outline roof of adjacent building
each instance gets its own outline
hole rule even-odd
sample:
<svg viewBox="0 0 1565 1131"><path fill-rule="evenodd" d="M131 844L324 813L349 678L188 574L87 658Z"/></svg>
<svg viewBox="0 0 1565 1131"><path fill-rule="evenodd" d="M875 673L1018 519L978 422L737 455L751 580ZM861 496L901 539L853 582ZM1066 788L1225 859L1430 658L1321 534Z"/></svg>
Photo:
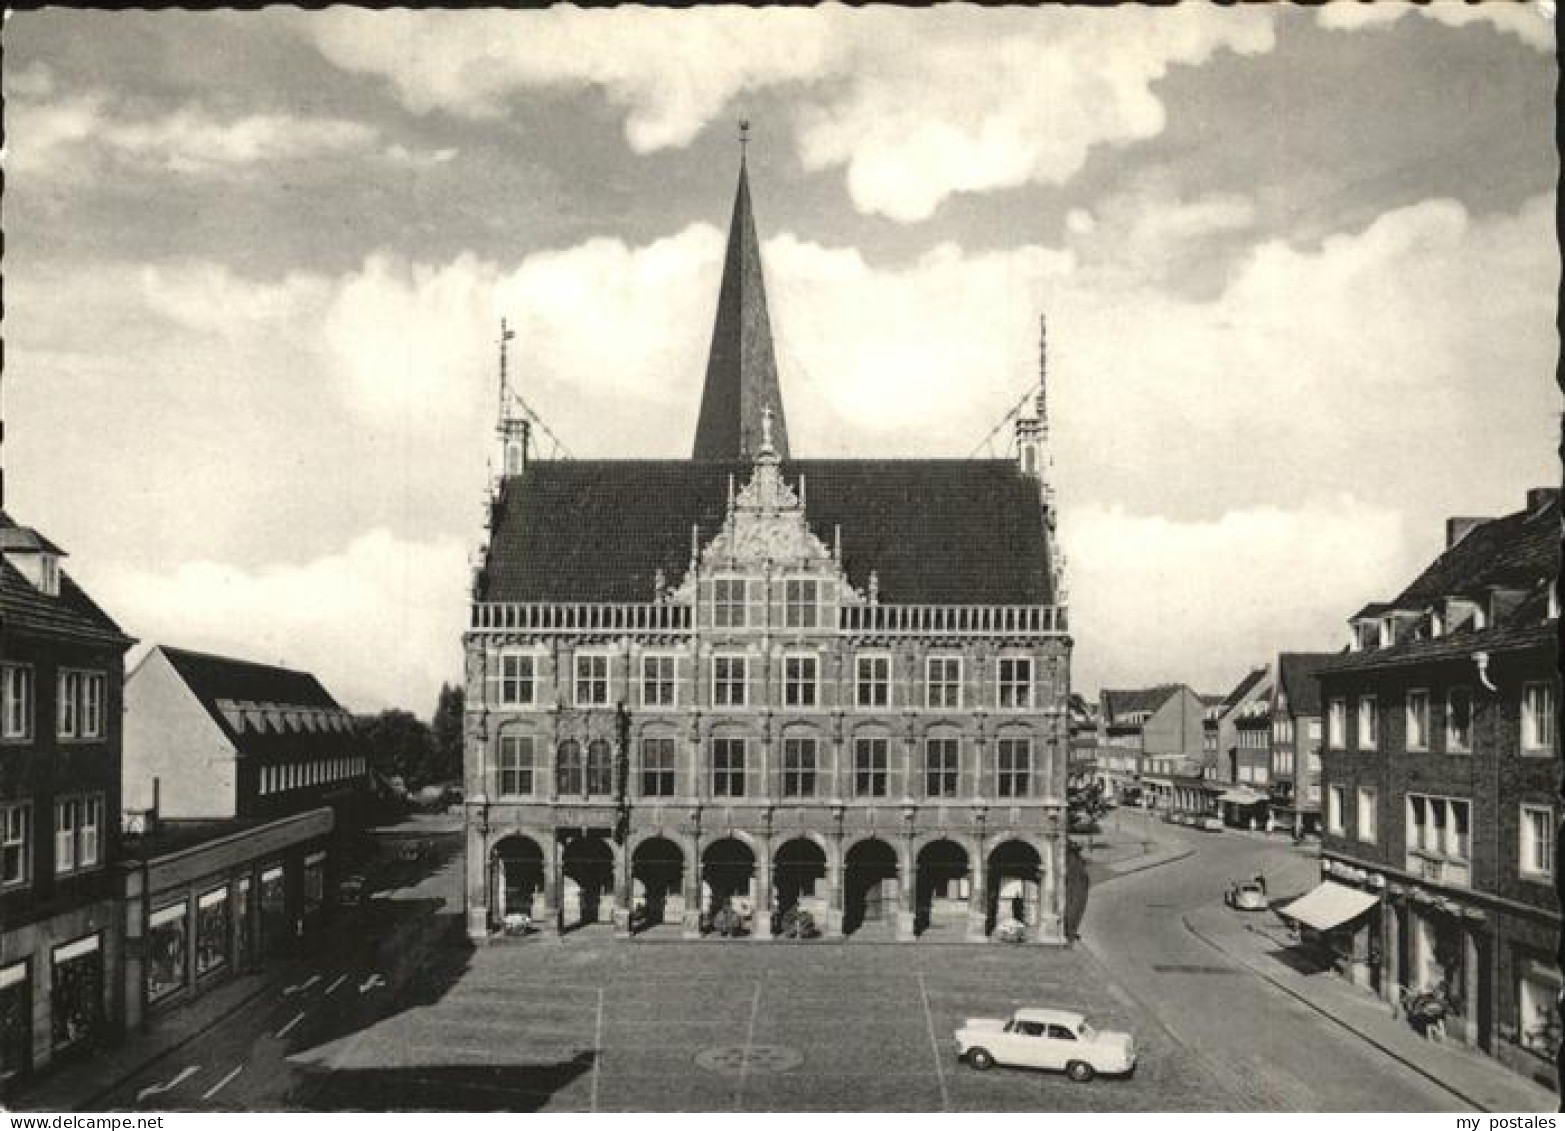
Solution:
<svg viewBox="0 0 1565 1131"><path fill-rule="evenodd" d="M1262 667L1253 670L1246 674L1232 690L1222 699L1221 704L1225 711L1245 699L1268 674L1268 668Z"/></svg>
<svg viewBox="0 0 1565 1131"><path fill-rule="evenodd" d="M10 630L127 646L134 642L74 581L63 569L59 571L59 592L52 596L41 591L4 557L0 555L0 621ZM7 513L0 509L0 531L19 548L62 553L35 531L17 525Z"/></svg>
<svg viewBox="0 0 1565 1131"><path fill-rule="evenodd" d="M770 408L772 447L782 458L789 458L788 439L767 306L761 258L745 165L741 162L692 457L697 460L725 460L752 457L762 449L762 414Z"/></svg>
<svg viewBox="0 0 1565 1131"><path fill-rule="evenodd" d="M1318 681L1314 678L1316 672L1326 663L1334 659L1335 653L1316 653L1289 652L1278 655L1278 686L1287 696L1290 713L1297 717L1317 716L1322 713Z"/></svg>
<svg viewBox="0 0 1565 1131"><path fill-rule="evenodd" d="M783 464L783 475L803 495L807 524L825 546L831 547L840 526L843 566L850 583L863 592L873 570L882 602L1044 605L1054 601L1048 537L1036 479L1023 475L1013 460L797 460ZM490 545L474 596L482 602L643 602L653 600L657 572L674 586L689 570L692 526L703 546L722 530L731 479L742 486L753 472L749 461L570 460L533 462L523 475L503 481L492 512Z"/></svg>
<svg viewBox="0 0 1565 1131"><path fill-rule="evenodd" d="M1150 714L1156 711L1173 696L1184 688L1183 684L1174 683L1139 689L1102 690L1100 694L1101 716L1106 723L1112 723L1128 715L1142 713Z"/></svg>
<svg viewBox="0 0 1565 1131"><path fill-rule="evenodd" d="M1478 652L1497 654L1543 648L1558 649L1558 622L1535 619L1530 623L1513 623L1477 631L1459 632L1440 637L1411 640L1386 647L1335 654L1318 669L1322 674L1399 666L1409 664L1468 658Z"/></svg>
<svg viewBox="0 0 1565 1131"><path fill-rule="evenodd" d="M280 733L262 733L248 727L235 726L223 710L223 703L269 704L287 707L319 708L347 715L345 710L312 674L276 666L160 645L155 650L159 650L241 755L263 755L271 753L307 754L314 748L340 751L346 742L356 741L352 732L301 729Z"/></svg>

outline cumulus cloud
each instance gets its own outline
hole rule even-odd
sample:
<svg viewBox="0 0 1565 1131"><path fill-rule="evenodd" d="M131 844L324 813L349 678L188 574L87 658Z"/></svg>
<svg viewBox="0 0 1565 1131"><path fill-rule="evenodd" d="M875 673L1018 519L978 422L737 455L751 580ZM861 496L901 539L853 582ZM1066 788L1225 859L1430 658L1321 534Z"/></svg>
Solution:
<svg viewBox="0 0 1565 1131"><path fill-rule="evenodd" d="M194 101L169 109L127 108L111 93L101 90L60 91L46 67L34 66L8 85L6 159L12 174L36 179L86 175L100 171L99 163L188 177L226 178L263 165L316 160L337 156L382 157L397 164L427 164L450 160L443 150L426 155L383 140L378 127L338 117L262 112L225 117Z"/></svg>
<svg viewBox="0 0 1565 1131"><path fill-rule="evenodd" d="M1220 49L1262 54L1273 48L1272 13L1256 9L1219 9L1192 5L1126 14L1054 7L1019 13L950 5L928 11L823 7L809 10L724 8L678 12L641 8L589 11L566 7L526 13L368 13L340 9L300 18L299 25L327 59L343 69L384 77L414 111L438 109L475 117L500 115L509 99L526 90L595 88L624 115L627 141L638 153L686 143L748 93L785 85L802 88L805 99L793 123L798 154L808 168L843 167L855 205L905 222L925 219L951 194L1068 180L1095 144L1121 144L1160 133L1166 115L1152 85L1174 65L1199 65Z"/></svg>
<svg viewBox="0 0 1565 1131"><path fill-rule="evenodd" d="M340 552L304 563L281 562L253 569L207 560L188 561L165 573L100 569L83 581L124 627L148 645L166 643L313 671L349 708L368 711L395 704L428 714L440 683L460 678L460 645L469 576L466 546L454 537L409 542L379 528L355 537Z"/></svg>
<svg viewBox="0 0 1565 1131"><path fill-rule="evenodd" d="M1069 550L1068 586L1077 643L1073 680L1087 690L1164 679L1188 681L1204 691L1223 693L1247 664L1264 661L1281 650L1332 650L1345 643L1344 618L1393 578L1417 568L1417 549L1406 540L1402 516L1395 510L1345 496L1315 499L1290 510L1269 506L1231 510L1212 520L1185 522L1096 505L1066 509L1062 533Z"/></svg>
<svg viewBox="0 0 1565 1131"><path fill-rule="evenodd" d="M1484 22L1503 32L1511 34L1541 51L1548 52L1554 50L1553 5L1534 0L1530 2L1513 2L1457 3L1453 2L1409 3L1402 0L1379 0L1374 4L1334 0L1318 9L1317 18L1322 26L1342 30L1389 25L1411 12L1452 27L1460 27Z"/></svg>

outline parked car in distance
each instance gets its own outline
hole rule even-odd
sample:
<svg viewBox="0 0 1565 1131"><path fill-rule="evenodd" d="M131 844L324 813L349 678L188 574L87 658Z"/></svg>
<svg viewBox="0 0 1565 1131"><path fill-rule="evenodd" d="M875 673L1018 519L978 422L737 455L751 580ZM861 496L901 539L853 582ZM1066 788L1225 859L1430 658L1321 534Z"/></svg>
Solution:
<svg viewBox="0 0 1565 1131"><path fill-rule="evenodd" d="M1264 888L1253 882L1247 881L1236 884L1232 884L1224 894L1224 903L1231 908L1242 911L1268 911L1268 903Z"/></svg>
<svg viewBox="0 0 1565 1131"><path fill-rule="evenodd" d="M959 1058L978 1070L986 1070L996 1064L1063 1071L1073 1080L1084 1083L1098 1074L1129 1075L1136 1067L1137 1053L1132 1035L1123 1032L1095 1029L1082 1013L1048 1008L1021 1008L1009 1018L968 1018L955 1034Z"/></svg>
<svg viewBox="0 0 1565 1131"><path fill-rule="evenodd" d="M1198 828L1203 831L1212 832L1222 832L1224 827L1220 818L1213 816L1206 816L1198 819L1196 823Z"/></svg>

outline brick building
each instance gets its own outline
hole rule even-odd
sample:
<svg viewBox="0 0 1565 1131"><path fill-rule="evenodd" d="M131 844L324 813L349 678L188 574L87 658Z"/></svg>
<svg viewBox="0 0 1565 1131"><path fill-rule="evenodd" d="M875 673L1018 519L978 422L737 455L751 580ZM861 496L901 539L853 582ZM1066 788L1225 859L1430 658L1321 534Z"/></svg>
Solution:
<svg viewBox="0 0 1565 1131"><path fill-rule="evenodd" d="M115 869L120 857L121 708L124 652L133 642L59 566L64 553L35 530L19 526L0 510L0 780L0 1087L15 1083L59 1058L86 1053L112 1036L122 1015L118 994L121 939L116 927Z"/></svg>
<svg viewBox="0 0 1565 1131"><path fill-rule="evenodd" d="M1271 703L1270 780L1267 786L1270 813L1275 823L1299 836L1319 832L1321 799L1320 784L1323 719L1316 671L1333 654L1288 652L1277 656L1275 684Z"/></svg>
<svg viewBox="0 0 1565 1131"><path fill-rule="evenodd" d="M1119 798L1135 798L1145 790L1165 805L1171 797L1163 771L1171 758L1198 755L1200 747L1200 722L1202 707L1199 697L1183 684L1165 684L1143 689L1103 690L1100 694L1100 760L1109 783ZM1154 780L1148 784L1146 775L1151 774Z"/></svg>
<svg viewBox="0 0 1565 1131"><path fill-rule="evenodd" d="M1444 551L1395 600L1370 605L1353 618L1353 649L1326 662L1318 676L1327 720L1322 780L1325 803L1322 886L1292 909L1332 944L1346 973L1390 998L1405 990L1442 990L1450 1005L1449 1032L1550 1084L1561 1031L1553 1003L1561 985L1554 958L1561 920L1556 892L1558 795L1558 610L1555 580L1560 564L1560 507L1557 489L1528 491L1524 510L1496 519L1451 519Z"/></svg>
<svg viewBox="0 0 1565 1131"><path fill-rule="evenodd" d="M564 931L609 920L619 929L705 930L725 908L760 938L790 908L807 909L826 932L982 939L1000 923L1018 919L1037 941L1063 940L1070 641L1056 569L1043 394L1017 424L1015 460L829 460L792 458L775 363L747 177L742 163L692 460L531 460L527 421L502 411L503 476L492 501L489 542L476 575L466 649L467 914L469 934L484 938L515 910Z"/></svg>

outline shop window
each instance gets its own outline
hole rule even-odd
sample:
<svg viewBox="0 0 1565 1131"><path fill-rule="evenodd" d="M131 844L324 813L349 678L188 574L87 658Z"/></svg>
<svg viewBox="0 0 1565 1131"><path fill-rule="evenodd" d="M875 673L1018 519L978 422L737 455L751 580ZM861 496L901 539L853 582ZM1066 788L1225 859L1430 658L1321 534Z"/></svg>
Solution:
<svg viewBox="0 0 1565 1131"><path fill-rule="evenodd" d="M146 977L148 1002L155 1002L183 988L186 984L188 949L187 902L182 901L154 910L148 918L146 945Z"/></svg>
<svg viewBox="0 0 1565 1131"><path fill-rule="evenodd" d="M242 971L249 969L253 962L254 950L252 935L251 891L252 887L250 876L244 876L239 882L233 909L233 925L235 941L235 959L237 968Z"/></svg>
<svg viewBox="0 0 1565 1131"><path fill-rule="evenodd" d="M226 885L198 896L196 922L196 974L202 976L219 968L227 962L230 924L228 891Z"/></svg>
<svg viewBox="0 0 1565 1131"><path fill-rule="evenodd" d="M289 927L284 869L279 865L262 871L258 890L259 908L260 946L262 955L271 956L282 952L290 933Z"/></svg>
<svg viewBox="0 0 1565 1131"><path fill-rule="evenodd" d="M53 1048L58 1053L94 1045L102 1034L104 1019L104 978L101 935L93 934L56 948L52 955L51 1006L51 1031Z"/></svg>
<svg viewBox="0 0 1565 1131"><path fill-rule="evenodd" d="M0 1083L27 1073L31 1066L32 1026L32 999L29 966L25 960L0 969Z"/></svg>
<svg viewBox="0 0 1565 1131"><path fill-rule="evenodd" d="M806 798L815 796L818 765L818 745L816 739L809 737L788 737L783 741L782 794L788 798Z"/></svg>
<svg viewBox="0 0 1565 1131"><path fill-rule="evenodd" d="M322 910L325 900L325 882L326 856L324 852L315 852L305 858L302 871L301 896L301 914L307 923L313 923Z"/></svg>
<svg viewBox="0 0 1565 1131"><path fill-rule="evenodd" d="M1518 1044L1553 1063L1558 1052L1561 1038L1561 1028L1555 1005L1561 986L1560 975L1549 963L1535 959L1527 960L1518 955L1520 970L1517 987L1517 1028Z"/></svg>

